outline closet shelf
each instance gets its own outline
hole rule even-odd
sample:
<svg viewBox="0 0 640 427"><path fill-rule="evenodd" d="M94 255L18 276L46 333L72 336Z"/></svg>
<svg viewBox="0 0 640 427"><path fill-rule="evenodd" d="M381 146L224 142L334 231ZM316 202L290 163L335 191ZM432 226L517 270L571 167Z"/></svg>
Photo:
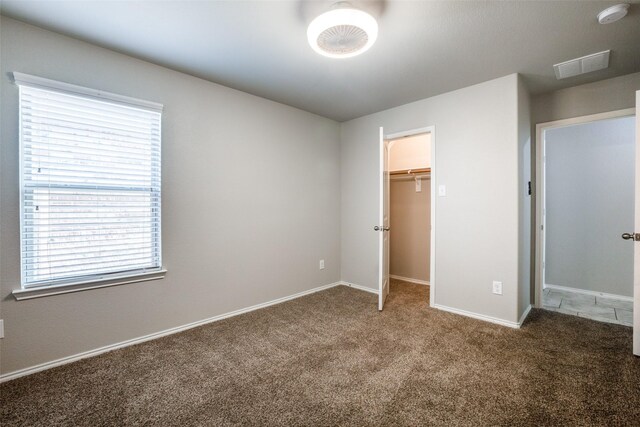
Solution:
<svg viewBox="0 0 640 427"><path fill-rule="evenodd" d="M429 173L431 172L431 168L421 168L417 169L412 169L404 170L390 171L389 174L393 176L402 175L411 175L416 174Z"/></svg>

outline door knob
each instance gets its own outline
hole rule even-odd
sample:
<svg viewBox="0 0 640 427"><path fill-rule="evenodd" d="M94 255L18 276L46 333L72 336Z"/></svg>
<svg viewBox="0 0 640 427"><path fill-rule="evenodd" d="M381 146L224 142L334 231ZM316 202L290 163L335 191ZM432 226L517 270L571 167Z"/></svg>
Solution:
<svg viewBox="0 0 640 427"><path fill-rule="evenodd" d="M640 241L640 233L623 233L621 237L625 240Z"/></svg>

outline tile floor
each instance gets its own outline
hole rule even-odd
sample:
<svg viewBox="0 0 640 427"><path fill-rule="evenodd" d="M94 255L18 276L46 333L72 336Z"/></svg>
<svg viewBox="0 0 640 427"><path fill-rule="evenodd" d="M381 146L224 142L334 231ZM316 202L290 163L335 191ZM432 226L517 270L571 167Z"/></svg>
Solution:
<svg viewBox="0 0 640 427"><path fill-rule="evenodd" d="M627 326L632 326L633 322L633 302L625 300L588 295L564 290L548 289L543 290L543 308L549 310L567 314L575 315L599 321L624 325Z"/></svg>

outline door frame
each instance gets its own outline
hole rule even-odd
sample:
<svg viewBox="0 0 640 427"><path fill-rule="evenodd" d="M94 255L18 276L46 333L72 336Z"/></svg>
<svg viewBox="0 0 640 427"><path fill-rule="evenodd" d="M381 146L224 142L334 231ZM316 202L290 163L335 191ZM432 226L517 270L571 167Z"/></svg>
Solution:
<svg viewBox="0 0 640 427"><path fill-rule="evenodd" d="M546 234L546 227L545 208L546 204L545 185L546 174L545 163L545 141L542 140L545 131L552 129L616 118L634 116L636 112L636 108L629 108L619 110L575 117L536 124L536 141L535 150L536 168L535 217L535 266L534 270L535 278L535 286L534 305L537 309L542 307L542 298L544 275L544 264L545 256L544 249Z"/></svg>
<svg viewBox="0 0 640 427"><path fill-rule="evenodd" d="M378 311L383 310L385 300L389 293L390 289L390 211L390 178L389 174L390 152L391 141L384 137L384 128L380 127L379 131L380 155L380 178L379 182L380 186L379 200L380 204L378 226L373 229L378 231L378 254L379 271L378 278Z"/></svg>
<svg viewBox="0 0 640 427"><path fill-rule="evenodd" d="M431 183L430 230L430 257L429 261L430 265L429 290L430 298L429 304L433 308L435 304L436 282L435 254L436 244L436 181L436 136L435 125L426 127L413 129L384 135L384 140L392 140L427 133L431 135L430 139ZM383 201L380 199L380 208L382 213L383 206L382 205ZM379 192L382 194L382 187Z"/></svg>

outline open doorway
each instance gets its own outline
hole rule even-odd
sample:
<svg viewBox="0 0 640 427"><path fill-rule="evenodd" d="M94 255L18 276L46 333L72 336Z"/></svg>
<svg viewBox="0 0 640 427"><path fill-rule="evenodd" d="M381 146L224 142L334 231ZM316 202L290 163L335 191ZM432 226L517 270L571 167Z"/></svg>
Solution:
<svg viewBox="0 0 640 427"><path fill-rule="evenodd" d="M537 305L550 310L606 322L633 326L634 247L622 238L623 233L634 229L635 179L635 158L636 150L634 109L538 125L538 157L539 165L538 208L539 228L536 294Z"/></svg>
<svg viewBox="0 0 640 427"><path fill-rule="evenodd" d="M433 228L435 207L433 194L434 184L433 174L434 164L434 128L425 128L386 136L381 128L381 187L380 226L374 228L380 232L380 281L379 310L383 308L387 295L393 294L395 290L412 288L412 292L419 293L424 301L433 305L434 297L433 275L434 263L434 244Z"/></svg>

